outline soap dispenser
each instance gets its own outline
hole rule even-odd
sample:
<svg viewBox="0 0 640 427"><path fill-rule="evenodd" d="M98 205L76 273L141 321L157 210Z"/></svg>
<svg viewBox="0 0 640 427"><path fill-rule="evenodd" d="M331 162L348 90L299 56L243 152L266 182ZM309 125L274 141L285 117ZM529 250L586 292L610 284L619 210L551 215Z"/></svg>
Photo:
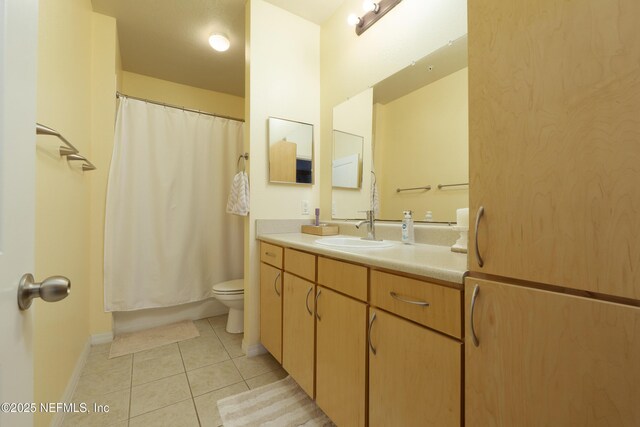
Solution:
<svg viewBox="0 0 640 427"><path fill-rule="evenodd" d="M412 211L408 210L409 211L403 211L404 217L402 224L402 242L406 244L413 244L415 240L414 235L414 226L412 216Z"/></svg>

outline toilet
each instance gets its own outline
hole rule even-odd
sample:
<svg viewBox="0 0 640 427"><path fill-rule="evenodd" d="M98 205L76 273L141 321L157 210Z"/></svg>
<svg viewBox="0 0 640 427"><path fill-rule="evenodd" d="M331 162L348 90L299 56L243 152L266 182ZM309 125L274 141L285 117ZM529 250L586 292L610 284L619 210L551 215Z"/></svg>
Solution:
<svg viewBox="0 0 640 427"><path fill-rule="evenodd" d="M244 320L243 321L244 301L244 279L236 279L215 284L212 288L212 296L229 308L228 318L226 327L226 331L230 333L242 333Z"/></svg>

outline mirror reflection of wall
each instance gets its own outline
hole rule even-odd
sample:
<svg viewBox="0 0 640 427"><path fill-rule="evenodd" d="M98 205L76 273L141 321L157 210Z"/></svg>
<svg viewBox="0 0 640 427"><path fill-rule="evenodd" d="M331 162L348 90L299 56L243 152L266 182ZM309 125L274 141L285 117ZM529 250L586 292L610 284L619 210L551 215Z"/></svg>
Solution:
<svg viewBox="0 0 640 427"><path fill-rule="evenodd" d="M343 142L346 134L360 137L362 150L361 158L360 185L356 187L341 188L337 186L332 189L332 218L353 219L364 218L366 214L362 212L370 209L370 196L372 153L373 99L373 89L368 89L333 108L334 148L333 160L343 156L346 148L336 141L335 136L337 132ZM357 145L354 140L350 145Z"/></svg>
<svg viewBox="0 0 640 427"><path fill-rule="evenodd" d="M332 188L346 188L357 189L361 188L362 174L362 165L363 143L364 139L362 136L350 134L345 132L334 130L333 135L332 183Z"/></svg>
<svg viewBox="0 0 640 427"><path fill-rule="evenodd" d="M269 145L269 182L282 183L313 184L313 125L294 121L270 117L268 121Z"/></svg>
<svg viewBox="0 0 640 427"><path fill-rule="evenodd" d="M374 85L373 92L374 139L373 168L376 172L380 211L377 218L387 220L401 220L403 211L412 210L416 221L425 221L427 212L432 212L431 222L456 222L456 209L468 206L468 86L466 35L428 55L414 64ZM398 192L397 189L415 188L431 186L431 190L411 190ZM466 184L461 186L438 188L438 184ZM351 218L335 214L334 218ZM334 189L333 200L337 199ZM336 113L334 108L334 123L336 118ZM365 152L370 148L365 145Z"/></svg>

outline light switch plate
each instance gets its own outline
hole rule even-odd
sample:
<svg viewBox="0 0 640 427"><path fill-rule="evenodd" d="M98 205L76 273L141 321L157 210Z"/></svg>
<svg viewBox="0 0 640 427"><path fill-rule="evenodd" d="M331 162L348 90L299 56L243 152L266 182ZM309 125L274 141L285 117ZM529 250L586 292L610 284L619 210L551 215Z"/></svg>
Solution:
<svg viewBox="0 0 640 427"><path fill-rule="evenodd" d="M304 215L308 215L310 214L309 209L309 204L308 200L303 200L301 204L301 214Z"/></svg>

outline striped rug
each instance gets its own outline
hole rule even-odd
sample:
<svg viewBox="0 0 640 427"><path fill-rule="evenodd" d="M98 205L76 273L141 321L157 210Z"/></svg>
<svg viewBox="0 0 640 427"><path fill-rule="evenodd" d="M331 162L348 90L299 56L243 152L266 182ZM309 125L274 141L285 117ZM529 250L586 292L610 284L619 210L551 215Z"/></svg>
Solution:
<svg viewBox="0 0 640 427"><path fill-rule="evenodd" d="M222 399L217 402L219 411L224 427L244 427L255 426L290 427L297 426L314 427L335 426L332 422L296 383L289 375L284 379L264 386Z"/></svg>

